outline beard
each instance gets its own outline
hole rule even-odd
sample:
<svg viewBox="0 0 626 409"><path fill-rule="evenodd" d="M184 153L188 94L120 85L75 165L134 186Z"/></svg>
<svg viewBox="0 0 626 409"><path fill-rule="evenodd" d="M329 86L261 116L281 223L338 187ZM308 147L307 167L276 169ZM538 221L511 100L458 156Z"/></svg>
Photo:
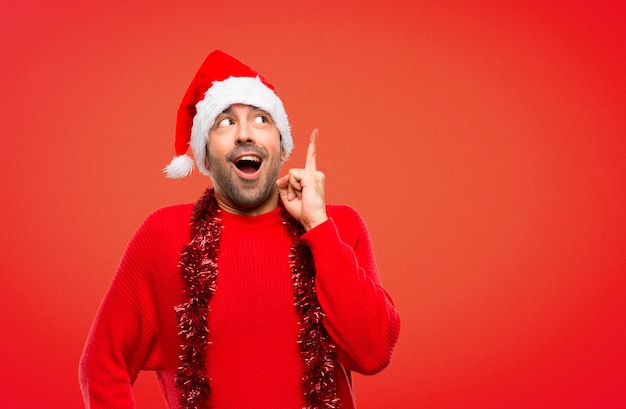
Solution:
<svg viewBox="0 0 626 409"><path fill-rule="evenodd" d="M217 193L218 192L230 202L234 207L242 209L252 209L258 207L267 202L276 191L276 182L278 178L280 167L280 155L269 155L265 149L254 146L238 146L221 159L212 156L209 152L207 157L212 180ZM233 169L232 160L238 156L242 151L249 152L255 152L258 156L262 158L262 170L260 175L257 179L249 180L240 178Z"/></svg>

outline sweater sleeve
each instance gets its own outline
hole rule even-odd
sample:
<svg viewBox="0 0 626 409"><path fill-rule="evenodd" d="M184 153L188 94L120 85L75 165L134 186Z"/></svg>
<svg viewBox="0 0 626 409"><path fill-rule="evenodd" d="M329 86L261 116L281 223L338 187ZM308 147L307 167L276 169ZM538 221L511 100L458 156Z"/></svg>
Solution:
<svg viewBox="0 0 626 409"><path fill-rule="evenodd" d="M389 363L399 335L400 327L399 315L390 296L383 287L375 259L371 239L363 219L354 209L346 206L329 206L329 220L306 233L302 239L309 244L315 261L316 273L316 290L319 301L326 315L325 326L337 346L339 360L348 370L366 374L374 374L385 368Z"/></svg>
<svg viewBox="0 0 626 409"><path fill-rule="evenodd" d="M152 369L159 356L162 342L158 336L158 330L163 315L169 314L162 305L163 287L178 288L172 284L164 285L162 280L164 265L176 267L176 258L179 248L173 253L169 249L173 241L177 243L182 239L172 240L179 228L175 228L177 212L167 209L161 209L148 217L130 240L111 284L99 308L84 347L79 366L79 380L86 408L131 408L135 406L131 388L140 370Z"/></svg>
<svg viewBox="0 0 626 409"><path fill-rule="evenodd" d="M151 327L134 307L129 299L117 285L113 284L107 293L101 305L86 342L81 359L79 370L81 387L86 408L98 409L103 408L134 408L134 400L132 392L132 386L149 353L153 331Z"/></svg>

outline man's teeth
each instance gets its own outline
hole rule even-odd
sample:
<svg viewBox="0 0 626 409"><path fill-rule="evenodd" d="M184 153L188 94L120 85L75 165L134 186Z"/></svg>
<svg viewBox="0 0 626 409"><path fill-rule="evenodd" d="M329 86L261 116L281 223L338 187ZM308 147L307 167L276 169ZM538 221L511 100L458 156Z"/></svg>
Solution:
<svg viewBox="0 0 626 409"><path fill-rule="evenodd" d="M260 158L256 156L250 155L246 155L241 157L238 159L239 161L246 160L244 161L260 162Z"/></svg>

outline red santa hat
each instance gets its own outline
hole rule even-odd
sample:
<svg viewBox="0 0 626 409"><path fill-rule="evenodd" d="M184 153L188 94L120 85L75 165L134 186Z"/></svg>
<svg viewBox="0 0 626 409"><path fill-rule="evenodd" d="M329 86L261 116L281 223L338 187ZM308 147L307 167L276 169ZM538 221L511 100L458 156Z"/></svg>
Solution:
<svg viewBox="0 0 626 409"><path fill-rule="evenodd" d="M193 170L193 160L186 153L191 146L199 171L205 175L210 175L205 163L206 147L210 130L214 124L216 117L231 105L237 103L255 106L267 112L272 118L281 136L281 145L287 159L293 148L293 143L289 121L282 102L275 92L273 87L261 74L219 49L210 53L205 59L187 90L180 105L177 116L175 142L176 155L163 171L170 178L181 178L186 176Z"/></svg>

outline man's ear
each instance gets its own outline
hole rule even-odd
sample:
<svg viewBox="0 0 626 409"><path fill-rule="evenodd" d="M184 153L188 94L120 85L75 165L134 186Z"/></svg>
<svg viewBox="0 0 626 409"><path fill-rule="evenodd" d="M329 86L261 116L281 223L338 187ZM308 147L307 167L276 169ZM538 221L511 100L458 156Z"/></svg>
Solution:
<svg viewBox="0 0 626 409"><path fill-rule="evenodd" d="M279 135L280 147L280 160L281 164L285 162L286 160L285 150L284 149L282 143L282 139L283 141L282 135Z"/></svg>
<svg viewBox="0 0 626 409"><path fill-rule="evenodd" d="M208 144L205 148L205 154L204 163L206 168L210 171L209 161L208 159L209 155L208 148Z"/></svg>

